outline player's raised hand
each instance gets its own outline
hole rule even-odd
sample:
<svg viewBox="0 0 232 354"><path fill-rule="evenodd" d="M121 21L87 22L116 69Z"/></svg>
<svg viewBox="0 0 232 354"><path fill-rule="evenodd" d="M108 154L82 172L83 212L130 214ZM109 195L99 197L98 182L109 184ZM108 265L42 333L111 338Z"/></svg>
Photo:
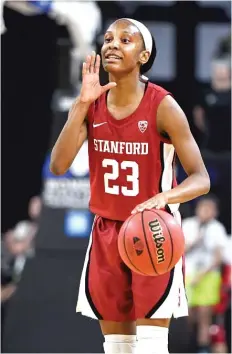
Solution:
<svg viewBox="0 0 232 354"><path fill-rule="evenodd" d="M100 64L101 58L100 60L100 55L97 55L97 57L95 52L92 52L92 54L87 56L86 60L87 61L83 63L82 76L82 85L80 95L80 101L84 103L91 103L97 99L101 94L110 89L116 86L116 82L111 82L104 86L100 86L99 76Z"/></svg>

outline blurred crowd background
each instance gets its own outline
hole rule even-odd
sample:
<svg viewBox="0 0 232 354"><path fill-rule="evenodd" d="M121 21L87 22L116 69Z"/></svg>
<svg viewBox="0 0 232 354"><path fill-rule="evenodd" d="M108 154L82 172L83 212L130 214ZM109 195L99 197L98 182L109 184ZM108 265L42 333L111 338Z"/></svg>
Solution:
<svg viewBox="0 0 232 354"><path fill-rule="evenodd" d="M88 210L89 188L88 159L88 147L85 143L69 171L63 176L53 176L49 170L50 151L67 117L68 110L79 91L81 82L80 69L85 56L93 49L100 51L104 32L109 24L119 17L131 17L141 21L149 27L157 42L158 56L149 75L151 81L171 91L187 115L193 133L198 143L211 178L211 194L204 198L182 205L183 227L186 238L186 287L190 310L189 318L173 320L170 331L170 353L197 352L198 347L210 346L212 353L231 353L231 141L231 1L225 1L69 1L11 1L1 0L2 122L2 223L1 254L1 299L2 321L1 343L3 352L71 352L102 352L102 337L97 323L76 315L75 308L80 276L93 218ZM177 163L177 180L182 181L186 174ZM101 71L101 83L107 82L107 75Z"/></svg>

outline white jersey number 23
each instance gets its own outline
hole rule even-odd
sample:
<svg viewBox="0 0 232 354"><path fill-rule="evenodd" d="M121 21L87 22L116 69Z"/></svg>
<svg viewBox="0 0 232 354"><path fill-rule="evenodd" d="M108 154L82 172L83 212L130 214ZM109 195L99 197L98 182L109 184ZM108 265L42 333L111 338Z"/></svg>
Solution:
<svg viewBox="0 0 232 354"><path fill-rule="evenodd" d="M113 172L109 173L105 173L104 176L104 180L105 192L109 194L117 195L121 194L125 196L137 196L139 192L139 168L137 163L133 161L124 161L120 163L119 164L116 160L110 159L104 159L102 162L102 166L105 168L111 167ZM127 182L131 182L131 187L130 189L125 186L120 186L116 184L111 184L111 186L109 186L109 181L116 181L120 174L120 170L128 170L126 169L130 169L130 173L127 174Z"/></svg>

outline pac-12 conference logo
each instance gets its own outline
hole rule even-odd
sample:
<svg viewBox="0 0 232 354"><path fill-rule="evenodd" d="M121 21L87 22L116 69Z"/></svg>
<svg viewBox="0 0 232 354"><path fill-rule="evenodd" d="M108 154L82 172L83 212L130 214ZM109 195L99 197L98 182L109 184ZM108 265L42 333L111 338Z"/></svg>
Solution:
<svg viewBox="0 0 232 354"><path fill-rule="evenodd" d="M138 124L139 129L143 134L145 132L148 126L148 122L144 120L143 121L139 121Z"/></svg>
<svg viewBox="0 0 232 354"><path fill-rule="evenodd" d="M88 209L89 197L90 197L89 174L88 149L88 145L87 140L81 148L79 152L68 171L64 175L60 176L56 176L52 174L49 168L50 160L50 153L47 157L44 164L43 171L44 184L43 191L43 199L45 206L53 208L84 209Z"/></svg>

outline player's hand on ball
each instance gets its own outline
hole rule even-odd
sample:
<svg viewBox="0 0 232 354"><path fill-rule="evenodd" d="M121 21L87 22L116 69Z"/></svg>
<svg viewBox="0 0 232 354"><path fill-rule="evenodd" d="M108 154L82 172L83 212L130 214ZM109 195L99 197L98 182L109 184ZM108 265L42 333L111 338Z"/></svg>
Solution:
<svg viewBox="0 0 232 354"><path fill-rule="evenodd" d="M134 214L137 212L141 212L147 209L154 209L152 208L159 209L163 209L168 203L168 199L165 194L166 193L161 193L144 202L138 205L133 209L132 214Z"/></svg>
<svg viewBox="0 0 232 354"><path fill-rule="evenodd" d="M100 55L96 55L96 53L92 51L92 54L87 56L86 60L87 61L83 63L82 74L82 85L80 95L80 102L85 103L91 103L95 101L101 94L110 89L116 86L116 82L111 82L104 86L100 86L99 76L100 64L101 58L100 60Z"/></svg>

